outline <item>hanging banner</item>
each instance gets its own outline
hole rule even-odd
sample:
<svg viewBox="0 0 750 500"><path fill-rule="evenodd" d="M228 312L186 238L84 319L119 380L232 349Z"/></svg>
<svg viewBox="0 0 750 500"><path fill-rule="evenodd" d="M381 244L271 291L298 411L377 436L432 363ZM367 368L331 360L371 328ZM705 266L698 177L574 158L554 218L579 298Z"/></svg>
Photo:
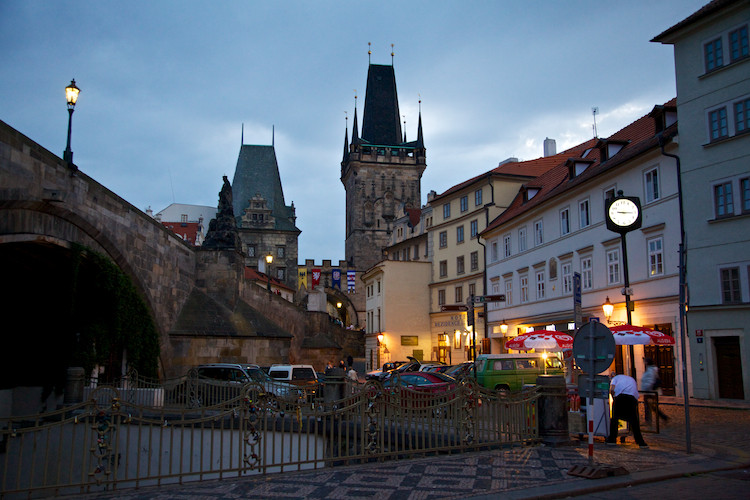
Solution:
<svg viewBox="0 0 750 500"><path fill-rule="evenodd" d="M335 288L341 289L341 270L339 269L333 269L332 272L332 287Z"/></svg>
<svg viewBox="0 0 750 500"><path fill-rule="evenodd" d="M351 293L355 293L355 271L351 270L347 272L347 282L348 292Z"/></svg>
<svg viewBox="0 0 750 500"><path fill-rule="evenodd" d="M321 269L312 269L312 288L314 288L318 286L320 282L321 274Z"/></svg>
<svg viewBox="0 0 750 500"><path fill-rule="evenodd" d="M304 269L298 269L298 289L303 288L307 289L307 270L306 268Z"/></svg>

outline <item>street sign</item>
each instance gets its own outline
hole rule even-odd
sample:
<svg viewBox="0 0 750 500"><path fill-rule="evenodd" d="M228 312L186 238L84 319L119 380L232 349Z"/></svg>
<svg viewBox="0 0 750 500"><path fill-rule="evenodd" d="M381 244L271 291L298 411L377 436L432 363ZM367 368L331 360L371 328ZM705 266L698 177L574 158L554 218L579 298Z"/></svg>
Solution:
<svg viewBox="0 0 750 500"><path fill-rule="evenodd" d="M592 385L590 376L587 374L579 374L578 379L579 396L582 398L608 399L609 393L610 380L608 376L604 375L593 375L594 380ZM593 387L593 393L591 393L591 387Z"/></svg>
<svg viewBox="0 0 750 500"><path fill-rule="evenodd" d="M452 311L468 311L468 307L464 305L444 305L442 306L441 307L441 312Z"/></svg>
<svg viewBox="0 0 750 500"><path fill-rule="evenodd" d="M506 296L503 294L496 295L474 296L474 303L497 302L503 302L506 300Z"/></svg>
<svg viewBox="0 0 750 500"><path fill-rule="evenodd" d="M598 322L590 321L580 328L575 334L573 344L573 353L577 364L588 374L598 374L605 370L610 366L614 359L615 351L615 342L611 331L605 326Z"/></svg>

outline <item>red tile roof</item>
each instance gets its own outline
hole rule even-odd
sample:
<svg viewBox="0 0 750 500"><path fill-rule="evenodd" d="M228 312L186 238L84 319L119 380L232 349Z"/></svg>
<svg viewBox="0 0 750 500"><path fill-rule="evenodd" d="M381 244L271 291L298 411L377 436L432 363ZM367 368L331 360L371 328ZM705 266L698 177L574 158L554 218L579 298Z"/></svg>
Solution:
<svg viewBox="0 0 750 500"><path fill-rule="evenodd" d="M524 185L507 209L493 221L482 233L483 234L524 213L567 190L614 168L652 148L660 146L654 118L655 111L652 112L630 124L606 139L592 139L564 153L550 157L557 160L557 164L552 166L544 173ZM607 160L601 163L601 147L606 148L607 142L614 142L625 146ZM583 172L571 179L569 164L578 161L591 163ZM664 136L670 138L677 134L677 125L673 124L664 131ZM532 199L524 200L523 193L529 188L540 189ZM661 107L675 110L676 99L672 99ZM583 153L593 147L584 158L566 153Z"/></svg>
<svg viewBox="0 0 750 500"><path fill-rule="evenodd" d="M197 235L201 224L197 222L187 222L183 223L179 222L161 222L165 227L169 229L178 236L192 245L196 245Z"/></svg>
<svg viewBox="0 0 750 500"><path fill-rule="evenodd" d="M267 284L269 280L269 276L264 273L257 270L249 267L245 267L244 272L244 277L246 280L259 282L260 283ZM282 288L289 291L294 292L295 290L289 287L279 280L270 276L270 282L274 287L278 288Z"/></svg>

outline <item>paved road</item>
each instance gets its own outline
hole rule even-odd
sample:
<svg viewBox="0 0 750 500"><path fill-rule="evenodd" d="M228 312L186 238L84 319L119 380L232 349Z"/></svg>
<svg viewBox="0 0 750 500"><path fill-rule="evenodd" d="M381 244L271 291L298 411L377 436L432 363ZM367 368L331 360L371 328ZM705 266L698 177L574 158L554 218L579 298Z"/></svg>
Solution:
<svg viewBox="0 0 750 500"><path fill-rule="evenodd" d="M685 442L684 408L678 405L664 405L663 409L670 419L659 434L644 434L650 449L641 450L629 437L625 445L607 446L598 437L593 458L599 464L624 467L629 474L601 479L586 479L566 473L575 465L589 465L586 441L567 446L553 447L536 446L362 465L246 478L100 493L86 496L90 499L159 500L205 499L209 500L285 498L310 499L345 498L388 500L434 499L559 498L584 495L613 495L593 498L707 498L732 498L735 486L750 486L741 471L716 472L750 465L750 404L733 408L691 407L692 453L686 453ZM708 496L696 493L705 487L711 492Z"/></svg>

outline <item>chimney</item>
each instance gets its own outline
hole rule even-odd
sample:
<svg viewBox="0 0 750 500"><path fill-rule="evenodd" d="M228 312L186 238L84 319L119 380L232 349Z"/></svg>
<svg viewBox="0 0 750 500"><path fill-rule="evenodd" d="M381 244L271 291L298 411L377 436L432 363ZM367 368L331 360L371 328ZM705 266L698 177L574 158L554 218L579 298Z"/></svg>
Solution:
<svg viewBox="0 0 750 500"><path fill-rule="evenodd" d="M544 141L543 151L544 157L554 156L556 153L556 141L553 139L546 138Z"/></svg>

